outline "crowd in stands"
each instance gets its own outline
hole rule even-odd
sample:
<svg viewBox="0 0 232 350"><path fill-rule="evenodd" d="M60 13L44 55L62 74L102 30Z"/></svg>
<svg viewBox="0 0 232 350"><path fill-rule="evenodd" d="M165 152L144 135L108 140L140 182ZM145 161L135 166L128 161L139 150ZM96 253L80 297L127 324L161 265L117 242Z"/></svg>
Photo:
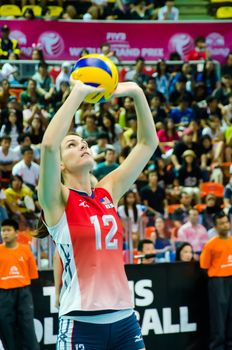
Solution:
<svg viewBox="0 0 232 350"><path fill-rule="evenodd" d="M205 243L216 234L212 217L223 209L226 214L232 214L232 53L228 55L227 62L221 66L221 75L219 75L215 62L209 57L204 38L199 36L196 40L196 47L190 54L190 58L205 60L205 64L191 65L187 62L169 65L163 59L153 66L147 65L143 57L138 57L133 67L119 67L120 81L133 81L139 84L144 90L154 118L160 143L158 148L130 191L126 194L119 205L118 212L124 223L130 217L133 246L135 250L141 238L151 240L157 256L156 261L175 260L174 253L180 242L188 242L192 247L194 259L197 259ZM69 62L63 62L55 75L53 67L44 61L41 47L37 45L33 47L32 59L39 61L32 78L20 80L14 66L10 64L12 57L20 56L20 47L9 39L10 27L3 25L0 55L10 61L2 66L0 77L0 135L1 139L0 154L0 221L10 217L18 220L22 231L29 229L33 230L40 211L36 189L39 177L40 145L44 131L58 109L69 95L70 87L69 77L71 66ZM74 116L72 130L86 139L92 151L95 162L93 177L95 182L118 167L128 155L136 143L137 123L133 99L126 97L95 105L84 103ZM110 57L116 64L120 61L107 43L102 43L101 52ZM171 58L176 59L178 53L173 53ZM83 48L82 56L88 52ZM20 84L20 89L15 88Z"/></svg>
<svg viewBox="0 0 232 350"><path fill-rule="evenodd" d="M49 2L51 1L43 0L39 1L33 0L11 1L7 1L20 7L20 12L15 15L11 14L4 16L8 19L16 18L29 20L33 20L36 18L47 20L56 20L60 19L65 20L78 20L82 19L86 21L97 20L159 20L163 21L168 20L179 20L179 10L174 5L174 0L158 0L154 1L148 0L117 0L113 1L101 0L86 0L72 1L60 0Z"/></svg>

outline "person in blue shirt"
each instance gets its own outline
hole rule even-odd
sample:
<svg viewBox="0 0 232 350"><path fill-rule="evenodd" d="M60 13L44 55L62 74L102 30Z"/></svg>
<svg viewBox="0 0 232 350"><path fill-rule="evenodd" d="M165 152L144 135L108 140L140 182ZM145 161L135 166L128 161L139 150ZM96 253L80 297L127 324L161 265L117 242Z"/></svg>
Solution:
<svg viewBox="0 0 232 350"><path fill-rule="evenodd" d="M179 125L187 126L191 121L195 119L195 115L193 109L189 107L189 100L187 97L183 96L181 97L180 97L178 106L170 111L170 118L173 120L174 124Z"/></svg>

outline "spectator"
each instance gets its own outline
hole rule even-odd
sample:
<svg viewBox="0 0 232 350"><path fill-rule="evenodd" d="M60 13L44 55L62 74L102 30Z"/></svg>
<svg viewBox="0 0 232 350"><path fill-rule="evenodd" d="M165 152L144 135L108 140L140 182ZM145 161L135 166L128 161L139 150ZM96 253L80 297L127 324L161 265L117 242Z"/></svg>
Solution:
<svg viewBox="0 0 232 350"><path fill-rule="evenodd" d="M92 112L86 111L83 117L85 122L85 124L81 126L79 126L76 130L76 132L89 143L90 146L96 143L97 138L99 134L99 129L97 125L97 118L95 112Z"/></svg>
<svg viewBox="0 0 232 350"><path fill-rule="evenodd" d="M60 86L60 90L55 92L54 99L54 106L56 111L58 110L67 98L69 96L70 92L70 84L66 81L61 81Z"/></svg>
<svg viewBox="0 0 232 350"><path fill-rule="evenodd" d="M200 36L195 39L195 48L188 54L187 59L189 61L194 60L192 61L199 60L206 60L210 55L208 50L207 50L205 37L201 36Z"/></svg>
<svg viewBox="0 0 232 350"><path fill-rule="evenodd" d="M200 167L196 164L196 154L191 150L187 150L182 154L183 161L182 165L178 171L178 178L180 182L180 186L181 184L185 189L185 191L190 193L194 195L195 197L195 203L199 203L200 199L199 196L200 192L199 187L200 184L203 180L203 178Z"/></svg>
<svg viewBox="0 0 232 350"><path fill-rule="evenodd" d="M224 120L224 123L227 125L225 126L230 126L232 123L232 94L231 92L228 96L228 104L223 107L222 112Z"/></svg>
<svg viewBox="0 0 232 350"><path fill-rule="evenodd" d="M167 117L167 114L164 107L163 108L163 103L165 100L164 96L158 92L155 92L151 94L150 99L150 106L151 110L155 123L159 122L163 123ZM149 101L149 95L146 90L145 94ZM147 87L151 80L154 81L154 79L149 79L148 82Z"/></svg>
<svg viewBox="0 0 232 350"><path fill-rule="evenodd" d="M170 118L168 118L164 120L164 127L160 129L157 133L159 140L160 141L159 146L163 154L165 155L166 151L168 156L172 154L172 151L175 145L176 141L180 140L179 139L179 137L176 131L175 126L172 119Z"/></svg>
<svg viewBox="0 0 232 350"><path fill-rule="evenodd" d="M44 61L44 57L42 47L40 44L32 44L32 60Z"/></svg>
<svg viewBox="0 0 232 350"><path fill-rule="evenodd" d="M109 112L105 112L101 115L102 119L102 122L100 122L101 128L102 131L108 134L109 139L109 143L112 144L118 154L119 154L121 150L125 145L125 141L122 128L115 121L115 119L113 115Z"/></svg>
<svg viewBox="0 0 232 350"><path fill-rule="evenodd" d="M214 225L214 221L213 219L215 214L216 214L221 211L221 209L219 205L217 203L217 199L215 195L213 194L208 194L206 197L205 201L206 203L206 208L204 209L203 210L201 214L202 218L202 223L204 227L208 230L210 230Z"/></svg>
<svg viewBox="0 0 232 350"><path fill-rule="evenodd" d="M23 156L22 153L23 147L26 146L30 146L33 150L34 154L34 158L33 159L38 163L39 163L40 155L40 150L34 146L32 144L30 134L26 133L22 133L24 134L20 134L18 138L18 143L20 144L14 148L14 152L16 156L17 161L21 160Z"/></svg>
<svg viewBox="0 0 232 350"><path fill-rule="evenodd" d="M26 220L35 219L34 212L34 210L30 209L27 208L25 203L24 201L26 197L30 197L31 201L33 197L33 193L31 189L24 184L23 181L22 177L18 175L13 175L10 179L10 186L5 190L6 202L7 207L9 211L10 216L15 219L21 221L26 222Z"/></svg>
<svg viewBox="0 0 232 350"><path fill-rule="evenodd" d="M1 311L0 316L0 332L3 345L5 349L18 349L19 344L18 339L15 335L17 328L18 330L18 335L24 347L28 349L39 350L39 345L37 341L34 327L33 314L33 302L30 290L31 279L38 279L38 274L35 260L30 250L24 245L17 243L18 224L13 220L7 219L2 222L1 230L1 234L3 242L0 246L0 307Z"/></svg>
<svg viewBox="0 0 232 350"><path fill-rule="evenodd" d="M177 107L172 109L171 110L169 114L175 125L178 126L182 125L183 126L188 126L191 121L194 120L195 116L193 109L189 106L189 98L186 96L181 96L179 99Z"/></svg>
<svg viewBox="0 0 232 350"><path fill-rule="evenodd" d="M160 60L157 64L156 72L152 75L155 78L157 90L168 100L169 94L170 75L165 61L164 60Z"/></svg>
<svg viewBox="0 0 232 350"><path fill-rule="evenodd" d="M111 47L109 43L105 42L106 43L102 43L100 47L100 53L108 57L113 63L118 64L120 61L116 54L116 52L111 50Z"/></svg>
<svg viewBox="0 0 232 350"><path fill-rule="evenodd" d="M144 240L140 240L137 247L138 253L138 255L144 255L143 259L142 257L141 259L141 263L144 264L154 264L155 262L155 255L156 251L155 250L153 241L148 239L142 239ZM146 257L146 255L154 255L154 257Z"/></svg>
<svg viewBox="0 0 232 350"><path fill-rule="evenodd" d="M161 7L158 12L158 20L162 21L164 20L168 20L177 21L179 18L179 11L174 5L174 0L169 0L165 1L165 6Z"/></svg>
<svg viewBox="0 0 232 350"><path fill-rule="evenodd" d="M157 173L158 177L158 185L165 190L166 187L171 185L173 182L174 178L174 174L172 170L168 166L166 162L163 158L156 158L155 161L155 169Z"/></svg>
<svg viewBox="0 0 232 350"><path fill-rule="evenodd" d="M9 110L8 118L5 124L3 124L0 133L0 137L8 135L11 139L11 147L13 148L17 146L18 145L18 141L17 140L20 133L22 133L23 129L22 120L20 120L17 116L16 110L12 109L13 110Z"/></svg>
<svg viewBox="0 0 232 350"><path fill-rule="evenodd" d="M0 226L1 224L4 220L8 219L8 212L6 208L6 198L5 193L3 189L1 189L0 192ZM1 240L0 238L0 242L2 242Z"/></svg>
<svg viewBox="0 0 232 350"><path fill-rule="evenodd" d="M170 104L174 106L178 106L179 101L181 97L185 96L185 97L188 101L189 106L191 105L193 100L192 93L187 90L186 87L187 81L186 77L185 77L181 75L178 79L176 83L175 88L171 94L170 93L169 100Z"/></svg>
<svg viewBox="0 0 232 350"><path fill-rule="evenodd" d="M48 101L52 98L54 91L54 85L52 79L49 74L48 71L48 66L46 62L43 61L39 63L38 68L38 72L33 75L32 79L34 79L37 85L37 91L43 96L46 101Z"/></svg>
<svg viewBox="0 0 232 350"><path fill-rule="evenodd" d="M165 196L165 192L163 188L159 186L158 185L158 176L156 171L152 170L148 172L148 184L140 190L140 193L141 199L144 205L150 207L154 210L162 215L164 215L166 203Z"/></svg>
<svg viewBox="0 0 232 350"><path fill-rule="evenodd" d="M130 137L135 134L137 134L137 121L136 114L134 114L127 118L128 123L128 127L124 133L123 134L126 145L130 145Z"/></svg>
<svg viewBox="0 0 232 350"><path fill-rule="evenodd" d="M176 261L187 262L194 261L193 253L193 249L190 243L184 242L176 249Z"/></svg>
<svg viewBox="0 0 232 350"><path fill-rule="evenodd" d="M99 163L104 161L105 159L105 152L108 147L110 147L109 143L108 142L108 137L107 133L102 133L104 132L100 133L99 133L97 137L97 143L91 146L91 151L94 159L96 163Z"/></svg>
<svg viewBox="0 0 232 350"><path fill-rule="evenodd" d="M197 209L193 208L189 210L189 218L187 222L179 228L177 235L177 240L183 242L187 242L191 244L193 248L194 253L195 253L199 254L202 250L204 246L208 239L208 236L207 231L204 226L198 223L199 219L199 214Z"/></svg>
<svg viewBox="0 0 232 350"><path fill-rule="evenodd" d="M17 40L9 38L10 32L8 25L4 24L1 29L2 35L2 36L0 39L0 59L8 59L11 52L13 52L19 59L20 53L20 49Z"/></svg>
<svg viewBox="0 0 232 350"><path fill-rule="evenodd" d="M123 200L123 205L118 206L118 213L121 219L126 220L130 219L131 225L131 231L133 243L134 248L135 246L136 248L140 237L141 222L140 221L142 217L145 213L148 208L145 207L145 206L138 203L136 193L130 190L124 195Z"/></svg>
<svg viewBox="0 0 232 350"><path fill-rule="evenodd" d="M117 115L118 115L118 122L121 128L126 128L124 127L128 126L128 119L131 115L135 115L135 111L133 99L130 97L126 97L123 101L123 106L119 108Z"/></svg>
<svg viewBox="0 0 232 350"><path fill-rule="evenodd" d="M70 69L71 65L70 62L66 61L62 63L62 69L58 76L57 75L56 82L56 90L59 91L60 91L60 86L61 82L65 82L64 81L68 83L70 82Z"/></svg>
<svg viewBox="0 0 232 350"><path fill-rule="evenodd" d="M23 159L13 166L12 173L14 175L18 175L22 177L24 183L33 190L34 190L38 182L39 174L39 165L34 162L33 161L33 149L29 146L24 146L23 150L22 148Z"/></svg>
<svg viewBox="0 0 232 350"><path fill-rule="evenodd" d="M3 179L8 180L11 175L13 166L17 161L17 157L14 151L12 150L11 145L11 140L10 136L4 136L1 138L0 155L0 175L1 179Z"/></svg>
<svg viewBox="0 0 232 350"><path fill-rule="evenodd" d="M125 81L132 81L137 82L142 88L148 80L148 76L144 73L145 61L146 60L142 57L138 57L136 60L135 67L127 72L125 76Z"/></svg>
<svg viewBox="0 0 232 350"><path fill-rule="evenodd" d="M101 163L98 164L96 168L93 172L94 176L99 180L101 179L112 171L118 168L119 164L115 162L116 158L116 153L114 148L112 147L114 146L109 147L109 145L105 152L105 161Z"/></svg>
<svg viewBox="0 0 232 350"><path fill-rule="evenodd" d="M136 0L134 6L133 4L130 13L130 19L135 20L146 20L150 19L152 14L152 10L153 6L149 5L147 5L145 0Z"/></svg>
<svg viewBox="0 0 232 350"><path fill-rule="evenodd" d="M78 14L76 8L72 5L68 5L65 10L63 14L62 15L62 19L67 20L73 20L78 19Z"/></svg>
<svg viewBox="0 0 232 350"><path fill-rule="evenodd" d="M40 106L44 106L44 97L42 93L41 94L37 88L37 84L35 80L33 79L29 79L27 85L27 89L23 92L20 95L20 102L23 109L24 109L28 108L32 103L32 105L37 104L35 103L42 105Z"/></svg>
<svg viewBox="0 0 232 350"><path fill-rule="evenodd" d="M230 167L230 178L228 183L225 187L224 198L224 206L227 211L229 210L232 204L232 164Z"/></svg>
<svg viewBox="0 0 232 350"><path fill-rule="evenodd" d="M182 191L180 197L180 207L176 209L175 210L172 215L172 220L181 222L183 224L187 222L190 209L192 208L192 194Z"/></svg>
<svg viewBox="0 0 232 350"><path fill-rule="evenodd" d="M203 82L205 85L208 95L212 94L214 90L218 87L219 87L219 79L217 74L216 67L214 63L211 59L208 59L204 64L203 68L204 69L197 72L195 77L196 83L201 82Z"/></svg>
<svg viewBox="0 0 232 350"><path fill-rule="evenodd" d="M24 11L23 15L23 19L28 20L34 20L36 18L32 8L28 8Z"/></svg>
<svg viewBox="0 0 232 350"><path fill-rule="evenodd" d="M166 255L165 253L170 250L171 250L172 246L171 247L171 242L169 238L170 235L165 224L165 222L163 218L159 217L155 220L155 236L156 236L154 244L157 252L157 261L162 262L167 260Z"/></svg>
<svg viewBox="0 0 232 350"><path fill-rule="evenodd" d="M227 57L226 63L223 65L222 66L222 75L227 75L227 74L231 76L232 76L232 52L230 52Z"/></svg>
<svg viewBox="0 0 232 350"><path fill-rule="evenodd" d="M214 216L215 227L217 231L218 235L210 240L205 246L200 257L200 265L202 269L206 269L208 273L209 314L210 326L210 334L209 349L229 349L232 342L232 310L231 306L232 284L232 247L231 226L228 218L223 211Z"/></svg>
<svg viewBox="0 0 232 350"><path fill-rule="evenodd" d="M213 95L215 96L222 105L228 105L230 96L231 96L232 90L232 76L228 75L223 75L221 79L221 87L216 90Z"/></svg>
<svg viewBox="0 0 232 350"><path fill-rule="evenodd" d="M183 153L187 150L192 150L197 156L198 154L198 147L197 143L193 142L193 132L190 128L186 128L183 133L182 140L176 142L171 158L173 165L174 165L176 170L179 170L181 167L183 160Z"/></svg>

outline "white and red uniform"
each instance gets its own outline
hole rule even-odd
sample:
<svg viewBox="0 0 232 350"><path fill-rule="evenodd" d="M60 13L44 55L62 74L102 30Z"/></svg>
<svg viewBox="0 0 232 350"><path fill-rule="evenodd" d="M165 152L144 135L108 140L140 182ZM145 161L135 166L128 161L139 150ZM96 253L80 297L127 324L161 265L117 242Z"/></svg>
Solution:
<svg viewBox="0 0 232 350"><path fill-rule="evenodd" d="M75 311L121 310L126 309L130 309L133 307L132 300L125 271L122 252L123 240L121 223L112 202L110 194L104 188L95 188L91 197L86 195L81 192L71 189L65 211L58 224L52 227L48 227L49 232L56 244L59 253L62 260L64 269L62 277L63 283L60 298L60 303L59 316Z"/></svg>

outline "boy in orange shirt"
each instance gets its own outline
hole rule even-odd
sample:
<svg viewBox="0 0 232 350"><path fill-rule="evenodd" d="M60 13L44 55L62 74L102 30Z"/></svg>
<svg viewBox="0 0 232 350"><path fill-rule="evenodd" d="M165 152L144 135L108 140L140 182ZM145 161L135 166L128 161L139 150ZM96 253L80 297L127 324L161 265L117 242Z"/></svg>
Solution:
<svg viewBox="0 0 232 350"><path fill-rule="evenodd" d="M217 231L218 235L214 237L204 246L200 259L200 267L208 270L209 282L208 286L209 296L210 328L210 339L209 350L226 350L232 349L232 242L230 222L224 212L220 212L214 215L214 224Z"/></svg>
<svg viewBox="0 0 232 350"><path fill-rule="evenodd" d="M39 345L36 338L33 319L33 302L30 289L31 279L39 278L35 260L32 253L27 246L17 243L18 222L10 219L2 221L1 230L1 234L3 242L0 246L0 337L4 347L7 350L18 350L20 347L16 340L16 332L17 330L24 350L39 350Z"/></svg>

